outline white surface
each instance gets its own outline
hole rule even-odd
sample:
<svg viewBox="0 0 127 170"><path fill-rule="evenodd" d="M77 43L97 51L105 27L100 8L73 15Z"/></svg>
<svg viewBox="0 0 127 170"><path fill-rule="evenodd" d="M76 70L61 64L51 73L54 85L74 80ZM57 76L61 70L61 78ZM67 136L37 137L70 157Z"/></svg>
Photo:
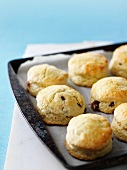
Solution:
<svg viewBox="0 0 127 170"><path fill-rule="evenodd" d="M82 43L66 44L42 44L44 45L40 44L32 44L28 45L25 52L23 57L28 57L36 55L51 53L65 51L77 49L80 49L90 47L102 45L109 44L113 43L112 42L108 42L104 41L105 42L100 41L96 42L92 41L93 42L85 41Z"/></svg>
<svg viewBox="0 0 127 170"><path fill-rule="evenodd" d="M23 117L20 112L19 109L16 104L14 109L14 113L12 127L11 134L10 138L8 151L6 159L5 168L5 170L48 170L52 169L57 170L64 170L64 168L51 153L38 139L35 135L33 131L31 130Z"/></svg>
<svg viewBox="0 0 127 170"><path fill-rule="evenodd" d="M51 153L38 139L28 125L21 114L16 104L14 108L12 127L10 137L7 154L5 164L4 170L54 170L63 170L65 169L59 162ZM91 46L91 43L80 43L82 44L56 45L51 44L49 45L40 45L42 44L36 45L29 45L26 50L24 56L24 57L31 56L38 54L50 53L52 52L63 51L71 49L83 48L86 46ZM116 170L120 169L123 170L127 169L127 165L123 165L121 166L114 167L112 168L107 169L109 170ZM95 42L92 42L92 45L95 45ZM100 45L101 42L97 43Z"/></svg>

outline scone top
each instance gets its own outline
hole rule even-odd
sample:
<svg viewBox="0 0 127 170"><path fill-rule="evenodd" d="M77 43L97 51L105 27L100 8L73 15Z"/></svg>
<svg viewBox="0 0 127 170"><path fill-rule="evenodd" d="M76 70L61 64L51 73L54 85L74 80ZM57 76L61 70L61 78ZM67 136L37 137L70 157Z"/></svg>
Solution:
<svg viewBox="0 0 127 170"><path fill-rule="evenodd" d="M28 70L27 77L27 88L30 93L34 96L36 96L40 90L44 89L44 88L49 86L52 85L67 85L68 73L63 70L60 69L52 65L46 64L39 64L41 65L36 65L32 67Z"/></svg>
<svg viewBox="0 0 127 170"><path fill-rule="evenodd" d="M114 51L113 54L112 58L109 65L109 68L113 75L119 76L127 78L127 45L122 45L124 46L121 46Z"/></svg>
<svg viewBox="0 0 127 170"><path fill-rule="evenodd" d="M127 102L127 79L120 77L107 77L98 81L94 84L93 85L91 89L90 98L91 102L91 106L93 110L97 110L101 111L105 113L113 113L115 108L122 103L123 103Z"/></svg>
<svg viewBox="0 0 127 170"><path fill-rule="evenodd" d="M118 101L118 100L122 101L122 100L124 101L126 97L126 101L127 99L127 80L125 78L119 77L107 77L105 78L104 78L95 83L92 87L91 91L92 95L96 95L96 98L101 101L105 100L106 101L110 101L111 99L114 100Z"/></svg>
<svg viewBox="0 0 127 170"><path fill-rule="evenodd" d="M37 102L37 109L44 122L48 124L52 124L67 125L71 118L73 117L84 113L86 105L85 102L84 98L79 92L68 86L64 85L53 85L48 87L47 87L39 92L36 98Z"/></svg>
<svg viewBox="0 0 127 170"><path fill-rule="evenodd" d="M96 62L96 64L101 65L103 68L103 64L104 66L106 62L107 65L108 61L104 55L98 53L92 52L85 52L87 53L76 54L71 58L69 62L73 63L71 64L76 64L82 66L82 65L87 63L90 64L94 64L95 60Z"/></svg>
<svg viewBox="0 0 127 170"><path fill-rule="evenodd" d="M100 115L88 113L89 114L80 115L71 119L67 128L67 131L66 140L69 146L76 146L84 149L97 150L102 148L107 145L107 143L111 140L112 132L110 125L106 118Z"/></svg>
<svg viewBox="0 0 127 170"><path fill-rule="evenodd" d="M78 85L83 86L91 87L93 84L94 83L98 80L109 75L108 65L108 61L106 57L101 54L97 53L92 53L88 52L86 53L76 54L71 58L70 59L68 63L68 69L69 77L72 81L73 82Z"/></svg>
<svg viewBox="0 0 127 170"><path fill-rule="evenodd" d="M127 56L127 44L125 45L123 45L117 48L113 53L113 57L119 55L123 55ZM127 61L127 60L126 59L126 61Z"/></svg>
<svg viewBox="0 0 127 170"><path fill-rule="evenodd" d="M126 129L127 127L127 103L123 103L121 104L117 107L116 108L114 112L114 117L118 123L119 122L122 126L122 127Z"/></svg>

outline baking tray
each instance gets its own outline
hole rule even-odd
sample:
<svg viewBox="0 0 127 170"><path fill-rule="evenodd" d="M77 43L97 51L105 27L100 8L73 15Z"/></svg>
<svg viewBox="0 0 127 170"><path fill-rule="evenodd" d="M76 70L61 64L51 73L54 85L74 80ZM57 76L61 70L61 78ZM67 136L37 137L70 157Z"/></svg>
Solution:
<svg viewBox="0 0 127 170"><path fill-rule="evenodd" d="M74 164L69 163L61 151L57 146L53 136L52 135L52 130L48 130L55 126L51 126L45 125L45 124L41 119L37 112L31 99L29 94L28 93L24 88L17 75L18 70L21 64L25 63L27 61L31 61L37 56L33 56L28 58L22 59L13 60L8 63L8 73L12 90L13 92L22 114L29 125L41 142L43 142L48 148L63 165L66 168L72 170L76 170L81 169L79 170L96 169L100 169L109 167L122 164L127 162L127 147L120 152L119 148L118 150L115 154L111 152L107 157L107 155L92 161L81 161L79 160L80 163ZM38 55L41 56L47 56L47 57L51 55L62 54L71 55L76 53L89 52L100 50L109 51L113 52L116 48L122 45L127 44L127 42L121 42L123 43L119 43L110 45L102 46L91 48L80 49L76 50L66 51L62 52L43 55ZM115 138L115 139L120 146L121 142L119 141ZM122 141L122 145L123 145L127 146L127 144L123 142ZM72 160L73 158L76 162L76 159L72 157Z"/></svg>

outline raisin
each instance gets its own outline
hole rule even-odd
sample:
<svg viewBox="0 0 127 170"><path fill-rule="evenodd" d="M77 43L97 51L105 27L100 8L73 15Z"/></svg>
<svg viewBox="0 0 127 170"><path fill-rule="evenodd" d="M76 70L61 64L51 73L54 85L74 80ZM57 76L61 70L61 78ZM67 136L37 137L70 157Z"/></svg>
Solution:
<svg viewBox="0 0 127 170"><path fill-rule="evenodd" d="M65 100L64 96L61 96L61 99L64 100Z"/></svg>
<svg viewBox="0 0 127 170"><path fill-rule="evenodd" d="M114 107L114 102L112 102L108 105L112 107L113 105Z"/></svg>
<svg viewBox="0 0 127 170"><path fill-rule="evenodd" d="M66 118L68 118L72 119L74 117L72 116L66 116Z"/></svg>
<svg viewBox="0 0 127 170"><path fill-rule="evenodd" d="M29 88L30 86L30 82L28 80L27 85Z"/></svg>
<svg viewBox="0 0 127 170"><path fill-rule="evenodd" d="M81 103L77 103L78 106L81 107L83 107L79 104Z"/></svg>
<svg viewBox="0 0 127 170"><path fill-rule="evenodd" d="M91 103L91 108L94 110L98 111L99 109L99 104L100 102L96 100L95 101Z"/></svg>

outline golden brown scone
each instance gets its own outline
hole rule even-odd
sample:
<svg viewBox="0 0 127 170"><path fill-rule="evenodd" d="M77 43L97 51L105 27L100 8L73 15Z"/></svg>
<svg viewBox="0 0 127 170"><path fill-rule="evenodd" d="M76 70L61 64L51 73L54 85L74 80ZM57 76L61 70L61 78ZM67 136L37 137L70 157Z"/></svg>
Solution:
<svg viewBox="0 0 127 170"><path fill-rule="evenodd" d="M74 83L81 86L85 86L90 87L98 80L109 75L108 66L108 61L105 56L101 55L103 54L93 53L84 53L80 54L75 54L68 62L68 71L69 77L72 81Z"/></svg>
<svg viewBox="0 0 127 170"><path fill-rule="evenodd" d="M127 103L122 103L124 104L120 104L115 110L114 113L114 117L112 122L111 127L115 136L120 140L127 142Z"/></svg>
<svg viewBox="0 0 127 170"><path fill-rule="evenodd" d="M114 75L127 78L127 45L122 45L124 46L121 46L118 48L113 52L113 56L110 62L109 67L109 68L113 75Z"/></svg>
<svg viewBox="0 0 127 170"><path fill-rule="evenodd" d="M59 69L54 66L46 64L40 64L42 65L37 65L32 67L28 70L27 77L27 87L28 91L32 94L31 95L35 96L37 95L39 91L48 86L53 85L67 85L67 82L68 76L67 72L64 71Z"/></svg>
<svg viewBox="0 0 127 170"><path fill-rule="evenodd" d="M44 89L39 92L36 98L37 102L37 109L43 121L47 124L54 124L63 125L67 125L71 118L78 115L83 114L85 111L85 101L82 95L77 91L72 88L65 85L53 85Z"/></svg>
<svg viewBox="0 0 127 170"><path fill-rule="evenodd" d="M91 107L93 110L97 110L101 111L105 113L113 113L114 109L119 105L122 103L123 103L127 102L127 79L120 77L107 77L100 80L93 85L91 89L90 97Z"/></svg>
<svg viewBox="0 0 127 170"><path fill-rule="evenodd" d="M88 113L89 114L86 114L80 115L71 119L67 127L67 131L65 145L69 153L73 156L79 159L88 160L92 160L97 158L103 156L108 153L112 150L112 131L109 123L106 118L100 115Z"/></svg>

